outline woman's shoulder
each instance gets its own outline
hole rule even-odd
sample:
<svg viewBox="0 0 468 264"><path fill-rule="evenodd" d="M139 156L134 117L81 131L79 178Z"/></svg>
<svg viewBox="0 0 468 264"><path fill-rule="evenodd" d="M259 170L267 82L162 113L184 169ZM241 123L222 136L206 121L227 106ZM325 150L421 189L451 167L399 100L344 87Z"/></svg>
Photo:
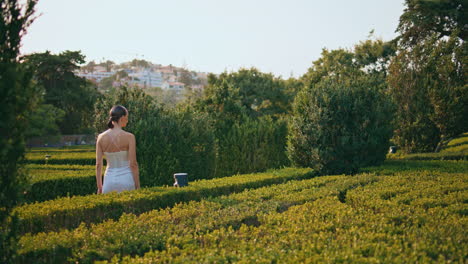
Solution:
<svg viewBox="0 0 468 264"><path fill-rule="evenodd" d="M99 134L98 134L97 138L98 140L106 136L109 132L109 130L107 130L103 132Z"/></svg>
<svg viewBox="0 0 468 264"><path fill-rule="evenodd" d="M126 131L123 131L124 135L129 138L134 138L135 137L134 134L131 133Z"/></svg>

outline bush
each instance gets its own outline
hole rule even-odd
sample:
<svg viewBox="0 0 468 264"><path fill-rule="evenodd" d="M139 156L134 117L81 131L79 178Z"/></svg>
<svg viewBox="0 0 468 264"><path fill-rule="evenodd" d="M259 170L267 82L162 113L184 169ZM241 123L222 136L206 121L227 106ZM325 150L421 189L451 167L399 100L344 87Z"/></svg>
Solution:
<svg viewBox="0 0 468 264"><path fill-rule="evenodd" d="M96 188L95 167L89 165L85 166L81 165L42 165L30 164L25 167L29 170L30 178L30 185L25 193L25 202L31 202L44 201L60 197L80 195L86 195L96 193Z"/></svg>
<svg viewBox="0 0 468 264"><path fill-rule="evenodd" d="M367 77L356 77L348 80L328 79L307 87L297 95L294 105L293 113L290 123L290 129L288 137L288 154L294 165L311 167L326 174L343 173L355 173L360 167L379 164L384 161L389 144L389 140L392 135L392 105L382 92L382 84Z"/></svg>

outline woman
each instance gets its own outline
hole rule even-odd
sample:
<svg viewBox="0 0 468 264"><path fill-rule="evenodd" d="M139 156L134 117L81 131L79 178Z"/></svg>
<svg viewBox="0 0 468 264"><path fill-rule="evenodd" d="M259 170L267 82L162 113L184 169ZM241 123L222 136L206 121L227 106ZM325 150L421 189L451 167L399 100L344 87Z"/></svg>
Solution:
<svg viewBox="0 0 468 264"><path fill-rule="evenodd" d="M122 106L114 106L110 111L110 115L108 125L109 129L98 135L96 146L96 174L98 193L107 193L113 191L121 192L121 191L138 189L140 188L138 164L136 158L136 145L134 135L121 129L128 124L128 112L126 108ZM102 175L103 155L106 155L107 165L104 177L104 184L102 184Z"/></svg>

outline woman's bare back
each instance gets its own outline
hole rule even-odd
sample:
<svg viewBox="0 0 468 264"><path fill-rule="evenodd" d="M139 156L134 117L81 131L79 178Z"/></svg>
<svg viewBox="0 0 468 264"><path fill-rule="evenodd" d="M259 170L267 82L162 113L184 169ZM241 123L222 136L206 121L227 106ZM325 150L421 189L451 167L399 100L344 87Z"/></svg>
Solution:
<svg viewBox="0 0 468 264"><path fill-rule="evenodd" d="M131 133L121 130L113 129L109 129L102 133L98 137L98 143L103 153L104 152L111 152L128 151L129 149L131 139L133 135Z"/></svg>

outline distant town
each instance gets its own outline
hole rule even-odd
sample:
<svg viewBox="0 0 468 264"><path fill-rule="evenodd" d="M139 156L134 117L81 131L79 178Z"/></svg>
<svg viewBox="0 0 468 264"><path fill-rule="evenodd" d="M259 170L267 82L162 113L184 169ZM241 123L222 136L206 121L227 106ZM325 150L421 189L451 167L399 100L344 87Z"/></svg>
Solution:
<svg viewBox="0 0 468 264"><path fill-rule="evenodd" d="M164 66L160 64L156 64L143 60L134 59L132 61L119 64L109 61L98 63L91 61L86 65L81 67L76 73L78 76L83 77L95 83L102 93L110 89L119 87L124 85L130 87L137 87L148 90L149 92L161 89L162 91L169 92L182 96L186 89L196 92L200 92L206 87L208 73L202 72L191 71L184 67L178 67L171 65Z"/></svg>

